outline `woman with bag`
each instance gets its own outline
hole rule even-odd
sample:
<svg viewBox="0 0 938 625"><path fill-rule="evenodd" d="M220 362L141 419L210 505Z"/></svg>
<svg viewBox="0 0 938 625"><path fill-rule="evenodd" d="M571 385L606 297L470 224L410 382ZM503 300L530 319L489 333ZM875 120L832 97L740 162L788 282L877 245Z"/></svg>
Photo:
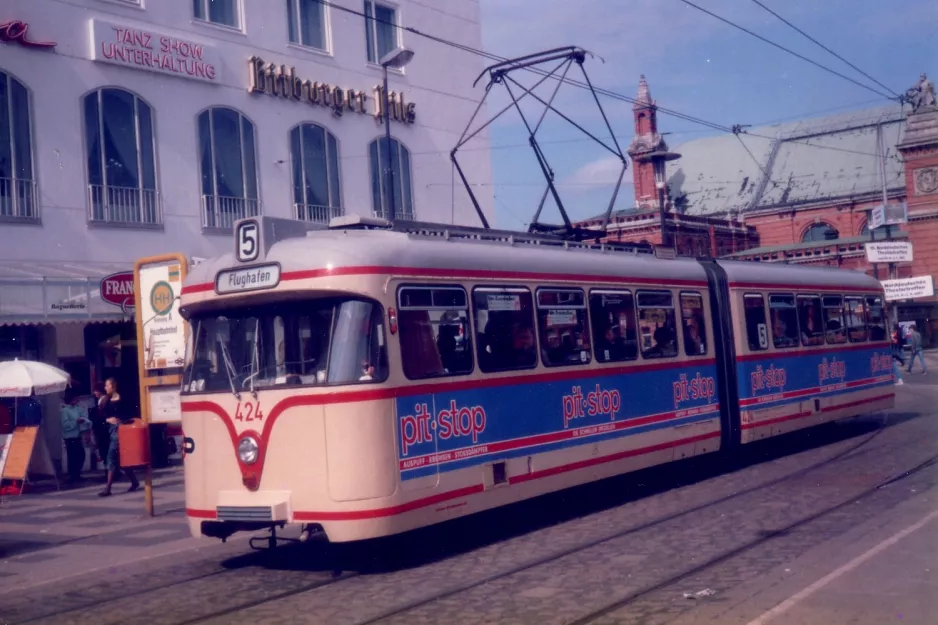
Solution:
<svg viewBox="0 0 938 625"><path fill-rule="evenodd" d="M117 381L113 378L107 378L105 385L105 389L107 396L107 400L104 404L102 410L109 432L109 445L106 458L107 478L105 489L98 496L105 497L110 496L112 485L117 473L120 469L119 438L119 426L132 420L129 416L118 392ZM139 487L139 482L132 469L123 469L131 482L128 492L136 491Z"/></svg>

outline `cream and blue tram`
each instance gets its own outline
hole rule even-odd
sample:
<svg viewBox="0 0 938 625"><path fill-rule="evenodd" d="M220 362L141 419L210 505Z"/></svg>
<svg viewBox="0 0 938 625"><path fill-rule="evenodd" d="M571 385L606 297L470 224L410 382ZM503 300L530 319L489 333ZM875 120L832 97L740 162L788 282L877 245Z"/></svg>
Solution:
<svg viewBox="0 0 938 625"><path fill-rule="evenodd" d="M659 258L604 247L416 225L392 228L383 222L348 217L324 229L285 220L253 218L235 224L235 252L197 264L186 277L180 309L191 325L182 396L187 514L193 534L225 538L235 532L292 525L323 533L330 541L351 541L394 534L584 483L701 454L732 451L741 444L807 426L891 407L893 383L880 284L862 273L835 270Z"/></svg>

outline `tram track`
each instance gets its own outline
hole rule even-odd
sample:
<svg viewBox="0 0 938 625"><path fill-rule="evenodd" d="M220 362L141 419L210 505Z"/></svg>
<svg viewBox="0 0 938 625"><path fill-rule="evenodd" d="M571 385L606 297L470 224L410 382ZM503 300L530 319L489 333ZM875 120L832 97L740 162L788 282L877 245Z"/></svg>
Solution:
<svg viewBox="0 0 938 625"><path fill-rule="evenodd" d="M791 480L797 479L841 461L849 459L875 439L887 428L888 415L883 418L878 428L858 442L832 456L800 469L726 496L668 515L654 519L642 524L615 531L601 536L494 573L465 582L394 607L380 613L355 622L354 625L373 625L471 590L551 563L594 547L674 521L741 498L747 495L764 490ZM879 485L872 490L883 487Z"/></svg>
<svg viewBox="0 0 938 625"><path fill-rule="evenodd" d="M858 494L853 495L834 505L826 508L770 533L766 536L755 539L717 557L709 559L697 565L658 583L643 589L620 597L569 622L565 625L588 625L624 607L637 599L659 590L667 588L690 578L712 567L737 557L781 536L784 536L800 528L854 504L859 500L868 497L887 486L894 484L938 463L938 453L926 460L911 468L880 482Z"/></svg>
<svg viewBox="0 0 938 625"><path fill-rule="evenodd" d="M176 608L164 609L158 614L150 614L140 622L190 625L204 622L339 582L357 576L356 572L324 572L316 576L315 581L306 581L297 585L282 581L274 585L279 588L288 587L272 593L263 589L277 577L277 571L255 566L243 566L239 568L221 568L136 590L131 590L102 599L98 599L64 609L46 612L25 618L0 621L5 625L20 625L40 623L51 623L88 622L103 623L108 622L106 618L98 615L106 615L113 606L124 601L138 602L166 596L166 605L173 605L172 597L176 590L184 586L188 592L204 597L203 605L211 604L211 597L208 592L204 595L191 585L209 581L213 588L233 586L235 581L257 582L258 592L262 595L223 609L193 615L192 607L176 604ZM302 572L302 578L308 580L310 572ZM172 615L173 609L179 613Z"/></svg>
<svg viewBox="0 0 938 625"><path fill-rule="evenodd" d="M185 587L188 594L200 594L198 587L192 588L193 584L208 583L209 592L219 586L231 586L239 580L256 581L260 594L220 609L206 612L181 606L146 622L174 625L192 625L230 617L254 608L329 587L362 575L356 571L323 573L308 581L309 571L300 579L291 579L286 583L272 579L279 571L250 565L242 565L238 568L217 569L150 587L132 591L90 603L9 622L14 623L48 623L90 622L86 620L71 620L75 617L92 617L96 614L107 614L108 607L124 600L149 600L165 594L170 602L174 589ZM356 622L356 625L366 625L382 622L482 586L531 570L611 541L657 527L795 479L802 478L830 465L853 458L881 434L890 425L887 414L876 429L845 449L802 468L707 502L650 520L645 523L617 530L499 571L475 578L396 606ZM714 469L713 477L747 468L752 463L740 462L738 466ZM617 602L630 601L657 588L653 587ZM276 592L262 591L262 588L278 588ZM208 598L201 606L210 607L211 602ZM107 619L93 619L102 624ZM893 482L903 476L890 477ZM225 580L220 584L216 584L220 577ZM682 574L692 575L693 571Z"/></svg>

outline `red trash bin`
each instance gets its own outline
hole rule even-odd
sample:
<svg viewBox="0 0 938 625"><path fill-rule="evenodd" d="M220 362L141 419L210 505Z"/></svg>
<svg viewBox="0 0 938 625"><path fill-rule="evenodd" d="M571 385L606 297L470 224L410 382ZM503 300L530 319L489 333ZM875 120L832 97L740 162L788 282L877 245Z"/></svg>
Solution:
<svg viewBox="0 0 938 625"><path fill-rule="evenodd" d="M148 466L150 461L149 428L141 419L134 419L130 424L121 424L118 429L120 464L121 468L134 468Z"/></svg>

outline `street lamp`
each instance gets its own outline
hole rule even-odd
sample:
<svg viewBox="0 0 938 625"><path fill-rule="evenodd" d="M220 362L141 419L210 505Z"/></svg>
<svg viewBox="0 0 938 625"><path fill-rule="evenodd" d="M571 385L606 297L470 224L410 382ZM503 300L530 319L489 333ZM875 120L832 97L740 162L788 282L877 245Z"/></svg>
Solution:
<svg viewBox="0 0 938 625"><path fill-rule="evenodd" d="M384 55L379 61L383 69L383 98L384 120L386 135L387 159L387 179L389 184L388 197L388 220L393 223L396 216L394 180L392 157L390 122L388 78L388 68L403 69L412 59L415 52L405 47L398 47Z"/></svg>

